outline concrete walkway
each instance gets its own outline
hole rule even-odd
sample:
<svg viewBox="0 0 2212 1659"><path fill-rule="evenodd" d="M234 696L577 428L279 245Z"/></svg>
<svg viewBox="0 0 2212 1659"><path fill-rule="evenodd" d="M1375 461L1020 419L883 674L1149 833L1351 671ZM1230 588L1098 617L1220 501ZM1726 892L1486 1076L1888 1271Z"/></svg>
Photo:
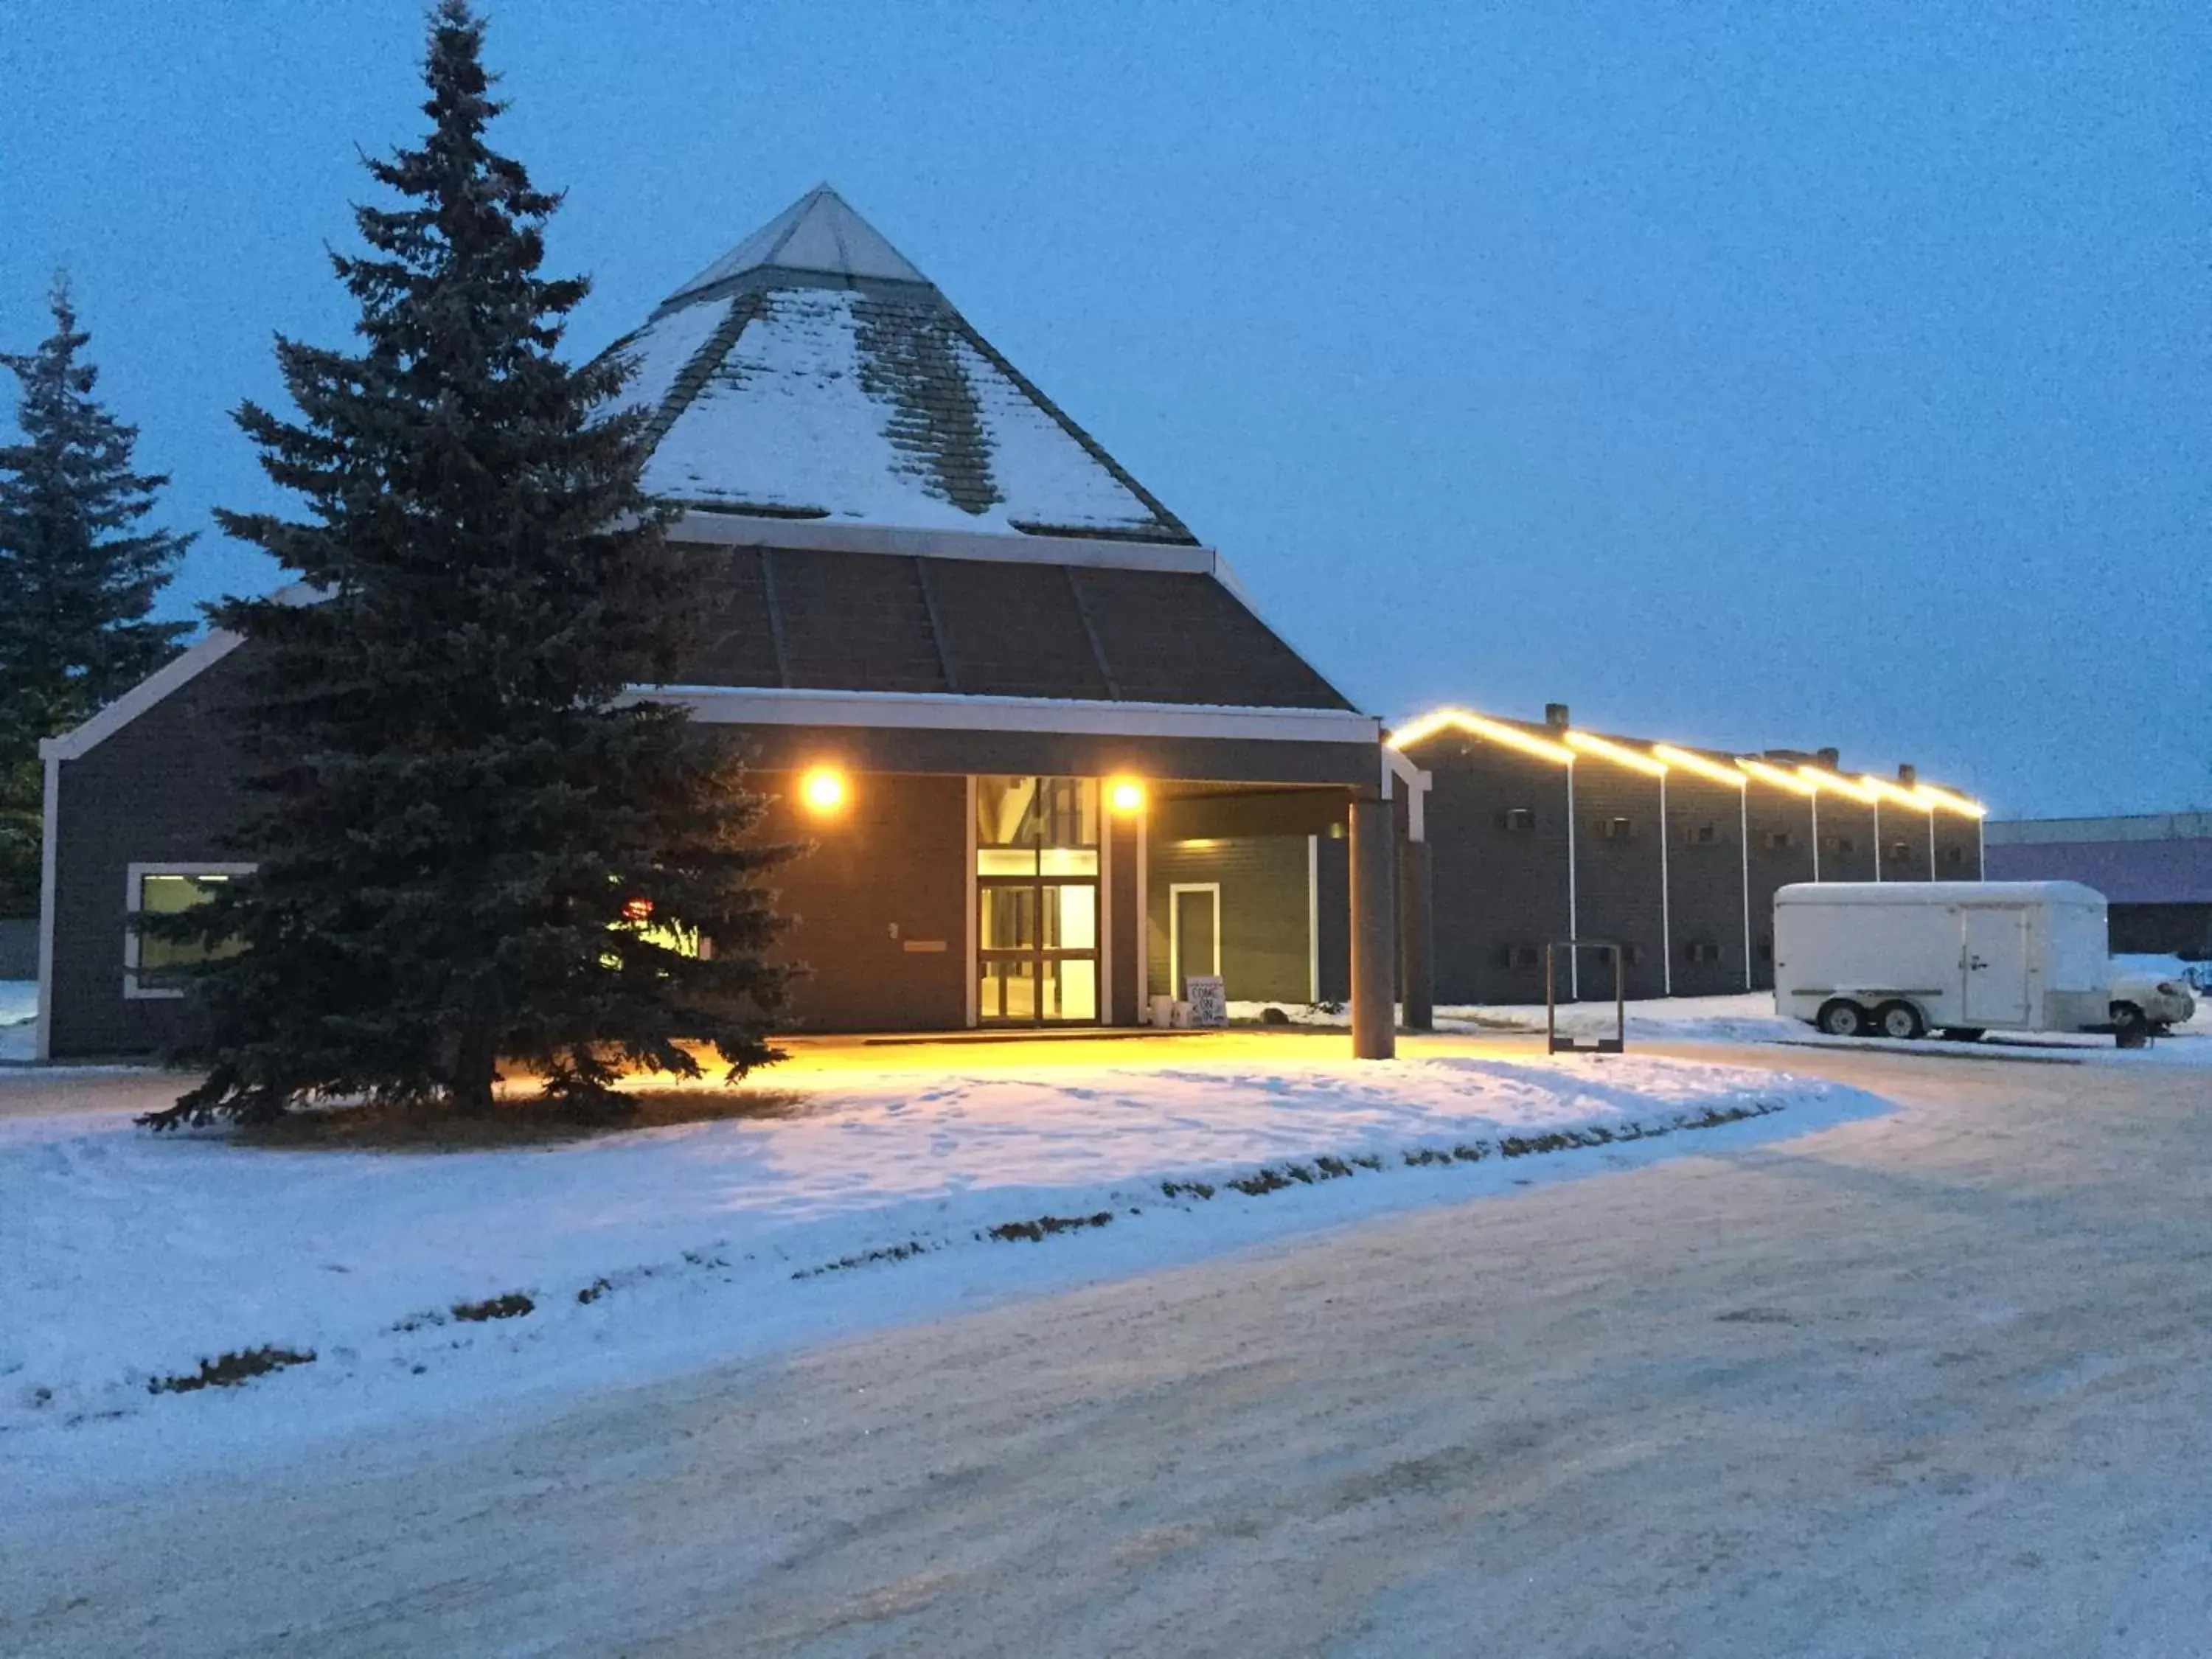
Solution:
<svg viewBox="0 0 2212 1659"><path fill-rule="evenodd" d="M1899 1114L1731 1156L1705 1156L1414 1215L1273 1252L1037 1300L603 1400L563 1418L434 1445L358 1445L285 1472L46 1513L0 1547L0 1651L41 1654L857 1654L2175 1655L2212 1647L2212 1107L2201 1068L2010 1065L1808 1050L1787 1062L1887 1091Z"/></svg>

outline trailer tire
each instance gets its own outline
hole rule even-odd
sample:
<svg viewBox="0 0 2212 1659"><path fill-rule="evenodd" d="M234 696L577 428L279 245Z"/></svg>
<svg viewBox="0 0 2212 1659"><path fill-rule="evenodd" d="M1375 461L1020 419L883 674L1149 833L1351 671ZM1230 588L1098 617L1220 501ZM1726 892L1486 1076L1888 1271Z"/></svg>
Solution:
<svg viewBox="0 0 2212 1659"><path fill-rule="evenodd" d="M1947 1027L1939 1029L1937 1035L1942 1040L1966 1042L1978 1042L1985 1033L1983 1028Z"/></svg>
<svg viewBox="0 0 2212 1659"><path fill-rule="evenodd" d="M1879 1006L1874 1013L1874 1034L1894 1040L1916 1040L1925 1035L1926 1024L1916 1006L1904 1000L1894 1000Z"/></svg>
<svg viewBox="0 0 2212 1659"><path fill-rule="evenodd" d="M2115 1002L2110 1006L2111 1024L2118 1047L2130 1048L2145 1047L2149 1040L2149 1026L2142 1009L2132 1002Z"/></svg>
<svg viewBox="0 0 2212 1659"><path fill-rule="evenodd" d="M1869 1035L1870 1028L1867 1012L1861 1006L1847 999L1838 998L1823 1004L1817 1012L1815 1024L1820 1031L1828 1036L1850 1037Z"/></svg>

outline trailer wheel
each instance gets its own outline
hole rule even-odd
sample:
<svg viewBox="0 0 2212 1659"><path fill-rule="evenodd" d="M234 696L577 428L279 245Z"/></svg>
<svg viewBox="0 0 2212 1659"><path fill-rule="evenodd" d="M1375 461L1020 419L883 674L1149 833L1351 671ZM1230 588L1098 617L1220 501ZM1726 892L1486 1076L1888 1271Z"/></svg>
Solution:
<svg viewBox="0 0 2212 1659"><path fill-rule="evenodd" d="M1917 1009L1911 1003L1900 1000L1883 1003L1875 1010L1875 1029L1881 1036L1895 1040L1917 1040L1925 1034L1925 1024Z"/></svg>
<svg viewBox="0 0 2212 1659"><path fill-rule="evenodd" d="M2118 1047L2131 1048L2147 1046L2149 1036L2148 1024L2141 1008L2131 1002L2114 1002L2110 1006L2111 1023Z"/></svg>
<svg viewBox="0 0 2212 1659"><path fill-rule="evenodd" d="M1829 1036L1848 1037L1867 1035L1870 1027L1866 1011L1856 1003L1846 999L1833 999L1823 1005L1817 1012L1815 1024L1820 1030Z"/></svg>

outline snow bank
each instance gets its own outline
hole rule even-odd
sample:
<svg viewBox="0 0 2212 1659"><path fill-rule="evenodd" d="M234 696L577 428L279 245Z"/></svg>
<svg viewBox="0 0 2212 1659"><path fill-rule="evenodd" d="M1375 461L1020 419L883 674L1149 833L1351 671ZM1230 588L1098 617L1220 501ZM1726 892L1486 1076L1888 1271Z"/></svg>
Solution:
<svg viewBox="0 0 2212 1659"><path fill-rule="evenodd" d="M1029 1290L1139 1270L1378 1213L1826 1125L1881 1109L1875 1097L1824 1080L1632 1055L1603 1061L1470 1058L1054 1069L1036 1076L877 1073L833 1080L806 1096L802 1115L641 1132L561 1146L441 1155L251 1150L212 1136L154 1137L112 1112L0 1119L0 1441L15 1458L75 1474L98 1445L135 1447L133 1461L180 1455L163 1425L191 1424L227 1446L354 1421L451 1411L459 1401L579 1389L819 1340ZM234 1389L155 1398L149 1385L222 1353L272 1344L318 1355L317 1363ZM994 1240L989 1230L1043 1218L1107 1219L1040 1243ZM520 1292L533 1304L527 1316L471 1324L453 1307ZM1571 1133L1591 1146L1529 1157L1530 1138ZM1273 1169L1249 1194L1229 1183Z"/></svg>
<svg viewBox="0 0 2212 1659"><path fill-rule="evenodd" d="M36 981L0 981L0 1063L30 1060L34 1055L38 989Z"/></svg>
<svg viewBox="0 0 2212 1659"><path fill-rule="evenodd" d="M1705 997L1644 1000L1626 1004L1627 1031L1632 1039L1729 1042L1767 1042L1805 1036L1808 1029L1804 1024L1775 1014L1771 991ZM1547 1024L1544 1005L1439 1005L1434 1011L1437 1030L1452 1033L1541 1032ZM1615 1009L1610 1001L1562 1005L1557 1012L1560 1030L1586 1036L1613 1032ZM1233 1002L1229 1006L1233 1020L1259 1020L1266 1006L1279 1007L1294 1024L1344 1025L1349 1018L1345 1012L1284 1004Z"/></svg>

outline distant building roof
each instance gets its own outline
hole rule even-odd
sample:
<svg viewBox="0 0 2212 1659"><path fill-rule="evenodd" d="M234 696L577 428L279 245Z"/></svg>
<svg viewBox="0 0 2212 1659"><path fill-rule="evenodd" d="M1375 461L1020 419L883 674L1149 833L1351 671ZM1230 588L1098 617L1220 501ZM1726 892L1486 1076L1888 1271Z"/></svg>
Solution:
<svg viewBox="0 0 2212 1659"><path fill-rule="evenodd" d="M2111 902L2130 904L2212 904L2212 813L2185 812L2102 818L1995 821L1985 825L1985 868L1991 879L2063 878L2080 881L2104 893Z"/></svg>
<svg viewBox="0 0 2212 1659"><path fill-rule="evenodd" d="M616 345L637 364L629 398L653 410L657 441L644 478L652 493L691 507L768 517L992 534L1074 536L1187 545L1196 541L1186 526L984 339L918 270L825 184L811 191L674 293L641 329Z"/></svg>
<svg viewBox="0 0 2212 1659"><path fill-rule="evenodd" d="M1990 846L2048 843L2128 842L2197 840L2212 840L2212 811L2179 812L2087 818L2063 818L1991 821L1986 825L1986 841Z"/></svg>

